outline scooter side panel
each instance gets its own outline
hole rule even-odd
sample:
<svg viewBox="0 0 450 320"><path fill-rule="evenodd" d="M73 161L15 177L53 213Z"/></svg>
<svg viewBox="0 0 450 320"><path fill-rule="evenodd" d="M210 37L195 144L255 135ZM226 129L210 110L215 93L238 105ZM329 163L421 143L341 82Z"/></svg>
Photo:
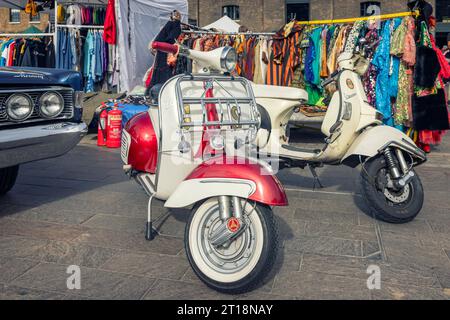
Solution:
<svg viewBox="0 0 450 320"><path fill-rule="evenodd" d="M396 146L411 154L422 161L426 158L425 154L421 151L409 137L397 129L383 125L381 126L377 126L366 130L356 139L343 158L341 162L344 163L352 156L375 157L379 152L379 150L391 143L395 143Z"/></svg>

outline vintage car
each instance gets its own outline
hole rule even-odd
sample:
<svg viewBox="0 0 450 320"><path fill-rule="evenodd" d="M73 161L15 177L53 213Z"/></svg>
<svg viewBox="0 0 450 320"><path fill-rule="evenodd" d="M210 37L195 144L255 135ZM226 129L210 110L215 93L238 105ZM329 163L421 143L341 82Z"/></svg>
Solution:
<svg viewBox="0 0 450 320"><path fill-rule="evenodd" d="M6 193L14 186L18 173L19 165L30 162L60 156L73 149L87 132L87 127L82 121L82 76L77 72L53 69L32 68L28 69L16 68L0 68L0 196Z"/></svg>

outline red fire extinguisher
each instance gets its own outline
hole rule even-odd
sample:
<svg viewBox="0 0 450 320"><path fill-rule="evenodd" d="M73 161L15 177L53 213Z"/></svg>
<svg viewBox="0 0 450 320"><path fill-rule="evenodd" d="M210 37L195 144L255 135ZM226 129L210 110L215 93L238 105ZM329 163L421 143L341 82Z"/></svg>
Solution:
<svg viewBox="0 0 450 320"><path fill-rule="evenodd" d="M118 109L118 104L115 104L113 110L109 111L107 117L107 129L106 146L109 148L120 148L121 146L122 123L122 111Z"/></svg>
<svg viewBox="0 0 450 320"><path fill-rule="evenodd" d="M103 102L101 109L100 116L99 114L98 128L97 145L100 146L106 146L106 134L107 114L107 107Z"/></svg>

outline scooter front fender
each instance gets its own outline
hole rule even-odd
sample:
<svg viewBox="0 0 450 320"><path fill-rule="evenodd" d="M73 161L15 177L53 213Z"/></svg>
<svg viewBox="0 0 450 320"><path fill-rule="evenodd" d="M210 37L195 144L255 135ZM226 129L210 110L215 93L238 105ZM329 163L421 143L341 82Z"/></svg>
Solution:
<svg viewBox="0 0 450 320"><path fill-rule="evenodd" d="M250 200L270 206L288 206L288 201L284 189L279 181L268 168L258 163L249 163L249 159L229 158L218 157L205 162L198 167L180 184L166 202L164 207L171 208L184 208L206 199L213 197L224 196L235 196Z"/></svg>
<svg viewBox="0 0 450 320"><path fill-rule="evenodd" d="M397 129L383 125L366 129L361 135L357 137L341 161L344 164L355 167L360 163L360 157L367 158L371 158L379 154L388 147L391 146L396 147L410 154L417 162L422 163L427 160L426 155L421 149L417 147L413 141L406 135Z"/></svg>

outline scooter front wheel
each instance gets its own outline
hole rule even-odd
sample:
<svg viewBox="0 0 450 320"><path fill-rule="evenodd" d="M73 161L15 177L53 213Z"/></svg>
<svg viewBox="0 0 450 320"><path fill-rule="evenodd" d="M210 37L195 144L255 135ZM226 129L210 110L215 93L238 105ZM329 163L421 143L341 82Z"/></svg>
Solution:
<svg viewBox="0 0 450 320"><path fill-rule="evenodd" d="M407 223L415 219L422 209L424 201L424 192L422 184L418 175L414 171L414 176L409 183L403 188L399 190L390 189L387 185L389 179L389 175L386 161L383 156L378 156L365 164L361 172L361 176L362 192L375 218L382 221L395 224L402 224Z"/></svg>
<svg viewBox="0 0 450 320"><path fill-rule="evenodd" d="M272 268L276 258L278 247L278 234L272 210L266 206L241 200L244 211L245 229L235 238L224 245L216 246L211 243L211 236L224 223L220 218L220 212L217 198L211 198L196 206L193 210L186 228L185 237L185 244L187 256L190 264L197 276L208 286L217 291L232 294L243 293L253 290L256 286L261 285Z"/></svg>

